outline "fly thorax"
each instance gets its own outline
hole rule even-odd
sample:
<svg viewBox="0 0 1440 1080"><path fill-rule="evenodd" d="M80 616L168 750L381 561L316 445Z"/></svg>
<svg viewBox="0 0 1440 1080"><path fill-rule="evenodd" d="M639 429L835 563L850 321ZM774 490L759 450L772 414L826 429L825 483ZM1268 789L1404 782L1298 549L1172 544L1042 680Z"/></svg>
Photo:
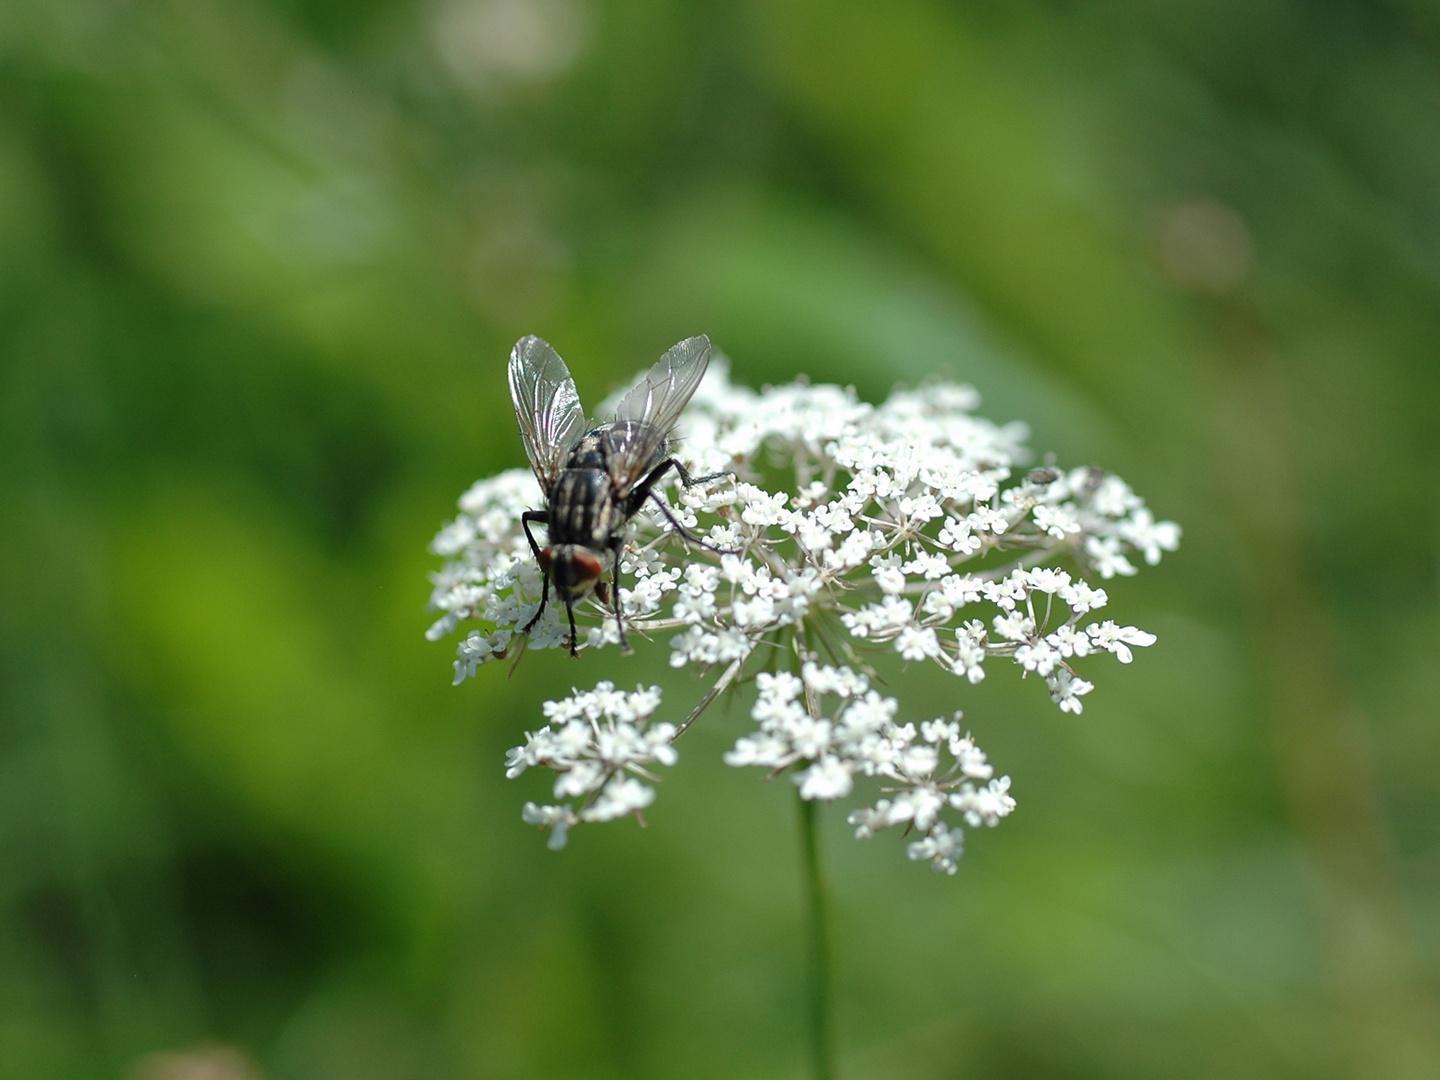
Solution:
<svg viewBox="0 0 1440 1080"><path fill-rule="evenodd" d="M604 428L597 428L587 433L571 448L565 464L565 470L588 469L604 469L606 464L607 446Z"/></svg>
<svg viewBox="0 0 1440 1080"><path fill-rule="evenodd" d="M598 429L590 434L599 436L607 459L613 459L616 455L629 459L632 455L636 469L643 477L670 453L670 440L668 436L649 425L636 420L617 420Z"/></svg>

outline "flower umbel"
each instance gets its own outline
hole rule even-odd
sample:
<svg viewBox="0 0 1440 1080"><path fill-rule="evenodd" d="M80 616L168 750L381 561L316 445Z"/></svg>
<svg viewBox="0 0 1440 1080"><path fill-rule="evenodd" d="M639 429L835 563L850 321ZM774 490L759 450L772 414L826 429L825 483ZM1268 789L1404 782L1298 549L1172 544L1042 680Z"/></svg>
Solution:
<svg viewBox="0 0 1440 1080"><path fill-rule="evenodd" d="M674 765L679 756L672 744L677 729L669 722L642 727L660 705L661 693L659 687L639 687L635 693L618 692L610 681L602 681L590 692L573 691L570 697L545 703L544 714L550 723L528 735L525 745L512 748L507 757L506 777L515 778L532 766L545 766L555 771L554 797L581 799L579 810L569 803L550 805L525 804L522 816L525 822L552 829L548 847L559 849L567 843L569 829L578 823L606 821L643 810L654 800L655 791L638 778L655 779L644 767L649 764Z"/></svg>
<svg viewBox="0 0 1440 1080"><path fill-rule="evenodd" d="M758 675L758 697L751 714L759 730L739 739L724 761L732 766L761 766L778 773L795 766L792 776L803 799L833 800L850 795L856 776L878 778L883 792L892 795L848 816L860 839L900 823L924 836L906 849L912 860L930 860L934 869L954 874L961 848L961 829L948 826L939 816L947 808L958 812L970 826L994 825L1014 809L1009 776L993 780L993 768L968 734L961 735L959 711L950 722L938 719L919 725L895 723L899 703L870 689L867 677L845 666L836 668L805 662L800 677L787 673ZM826 697L838 699L827 716ZM976 781L989 782L977 790Z"/></svg>
<svg viewBox="0 0 1440 1080"><path fill-rule="evenodd" d="M1007 777L998 778L958 720L905 721L897 701L870 689L866 656L893 651L905 662L929 662L973 685L997 659L1041 678L1062 710L1078 714L1092 686L1072 665L1098 652L1126 662L1156 638L1143 630L1093 618L1109 599L1096 580L1131 575L1179 546L1179 526L1157 520L1125 482L1096 468L1022 470L1024 425L998 426L973 414L979 398L971 388L944 382L898 392L876 407L837 386L796 383L755 391L729 383L723 362L714 362L675 432L687 467L696 475L730 472L736 479L661 491L674 518L717 550L689 545L658 510L633 517L618 570L620 607L631 635L668 640L671 666L718 672L718 681L680 724L638 728L659 706L659 691L642 691L633 705L605 705L618 695L608 683L545 706L550 724L511 754L510 776L536 763L557 769L556 799L581 798L580 807L526 805L525 820L551 827L551 847L563 846L569 827L640 810L655 796L640 780L645 764L674 762L671 741L725 688L755 678L754 731L739 739L726 762L790 772L803 799L846 798L860 778L876 783L882 796L849 817L861 838L900 823L915 834L907 854L952 874L962 847L961 824L994 825L1014 808ZM447 560L434 579L432 640L469 625L454 665L457 685L518 647L563 648L569 636L561 614L551 605L527 637L519 633L540 604L541 576L520 527L520 514L543 503L530 472L513 470L477 483L460 499L460 515L437 535L431 550ZM592 599L576 609L587 651L619 643L616 618Z"/></svg>

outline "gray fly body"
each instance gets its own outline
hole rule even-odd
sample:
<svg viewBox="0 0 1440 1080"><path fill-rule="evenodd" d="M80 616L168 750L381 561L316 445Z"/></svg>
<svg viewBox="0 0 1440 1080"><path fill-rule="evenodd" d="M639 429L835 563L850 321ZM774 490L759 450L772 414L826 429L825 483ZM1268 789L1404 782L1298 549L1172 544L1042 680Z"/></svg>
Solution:
<svg viewBox="0 0 1440 1080"><path fill-rule="evenodd" d="M521 339L512 350L508 371L509 385L527 455L545 498L546 509L525 511L520 520L544 578L540 606L521 632L529 632L547 607L551 586L568 611L571 655L577 652L574 605L594 591L603 604L609 598L616 617L623 651L630 652L619 607L617 576L626 524L651 497L677 531L691 542L708 547L682 527L653 488L672 467L686 487L728 475L724 473L694 479L670 452L669 433L703 377L712 351L705 335L687 339L672 347L622 399L612 421L588 428L574 381L563 361L548 343L532 335ZM532 523L546 526L546 545L541 548L530 531ZM609 586L602 579L607 559L611 569Z"/></svg>

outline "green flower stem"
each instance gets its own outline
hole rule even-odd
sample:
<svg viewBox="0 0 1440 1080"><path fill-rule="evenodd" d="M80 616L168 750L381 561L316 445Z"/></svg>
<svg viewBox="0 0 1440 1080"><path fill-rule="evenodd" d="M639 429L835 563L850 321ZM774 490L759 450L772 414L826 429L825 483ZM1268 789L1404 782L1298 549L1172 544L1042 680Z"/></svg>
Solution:
<svg viewBox="0 0 1440 1080"><path fill-rule="evenodd" d="M818 851L818 801L799 799L801 828L802 856L808 914L807 1022L815 1080L834 1080L834 1069L830 1030L830 966L826 890Z"/></svg>

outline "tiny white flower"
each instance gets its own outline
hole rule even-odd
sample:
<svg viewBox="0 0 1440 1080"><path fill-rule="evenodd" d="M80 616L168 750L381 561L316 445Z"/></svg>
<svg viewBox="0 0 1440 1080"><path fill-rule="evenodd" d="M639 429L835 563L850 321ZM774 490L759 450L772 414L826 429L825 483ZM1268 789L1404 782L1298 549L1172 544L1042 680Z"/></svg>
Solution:
<svg viewBox="0 0 1440 1080"><path fill-rule="evenodd" d="M1089 654L1092 648L1090 636L1078 627L1068 624L1059 628L1046 638L1047 644L1063 658L1082 657Z"/></svg>
<svg viewBox="0 0 1440 1080"><path fill-rule="evenodd" d="M899 755L898 766L901 774L911 779L928 777L934 773L939 763L939 754L935 746L923 745L910 745Z"/></svg>
<svg viewBox="0 0 1440 1080"><path fill-rule="evenodd" d="M851 702L845 713L845 720L849 726L866 731L877 731L890 723L898 710L898 703L895 698L884 698L874 690L870 690L863 697Z"/></svg>
<svg viewBox="0 0 1440 1080"><path fill-rule="evenodd" d="M1141 552L1146 563L1153 566L1160 562L1162 551L1174 551L1178 549L1181 531L1178 525L1173 522L1156 522L1149 508L1141 506L1134 510L1131 517L1119 525L1119 534Z"/></svg>
<svg viewBox="0 0 1440 1080"><path fill-rule="evenodd" d="M649 806L655 798L655 790L633 777L616 777L608 782L599 798L579 814L581 820L589 822L600 822L613 820Z"/></svg>
<svg viewBox="0 0 1440 1080"><path fill-rule="evenodd" d="M782 671L777 673L761 672L756 676L756 686L761 698L783 701L793 701L801 695L804 689L804 685L801 679L789 672Z"/></svg>
<svg viewBox="0 0 1440 1080"><path fill-rule="evenodd" d="M1083 526L1075 507L1069 505L1057 506L1039 505L1034 508L1032 515L1037 526L1055 539L1060 539L1082 532Z"/></svg>
<svg viewBox="0 0 1440 1080"><path fill-rule="evenodd" d="M1053 700L1062 711L1080 714L1084 710L1079 698L1093 690L1093 684L1081 679L1064 667L1058 667L1046 679Z"/></svg>
<svg viewBox="0 0 1440 1080"><path fill-rule="evenodd" d="M776 736L767 734L759 734L739 738L734 748L721 756L725 763L735 767L757 766L769 769L785 766L791 749L786 741Z"/></svg>
<svg viewBox="0 0 1440 1080"><path fill-rule="evenodd" d="M964 775L970 778L988 780L993 774L993 768L988 762L985 754L967 734L964 738L952 738L948 747Z"/></svg>
<svg viewBox="0 0 1440 1080"><path fill-rule="evenodd" d="M833 574L838 574L855 568L863 564L874 547L874 538L870 532L861 530L849 533L836 549L824 551L823 555L824 567Z"/></svg>
<svg viewBox="0 0 1440 1080"><path fill-rule="evenodd" d="M1010 641L1023 642L1028 641L1035 632L1034 621L1022 611L1016 610L997 617L991 622L997 637Z"/></svg>
<svg viewBox="0 0 1440 1080"><path fill-rule="evenodd" d="M1104 589L1092 587L1082 579L1073 581L1067 586L1059 590L1058 594L1077 615L1106 606L1109 599Z"/></svg>
<svg viewBox="0 0 1440 1080"><path fill-rule="evenodd" d="M828 755L815 762L807 769L795 775L794 780L798 786L800 797L807 800L832 800L848 796L853 788L853 767L846 765L838 756Z"/></svg>
<svg viewBox="0 0 1440 1080"><path fill-rule="evenodd" d="M901 793L893 801L891 815L898 821L909 821L922 831L928 831L938 818L938 814L945 804L945 799L930 786L917 786Z"/></svg>
<svg viewBox="0 0 1440 1080"><path fill-rule="evenodd" d="M837 668L819 665L813 662L806 662L802 668L803 681L816 694L834 694L846 698L862 694L868 689L868 678L863 674L855 672L847 667Z"/></svg>
<svg viewBox="0 0 1440 1080"><path fill-rule="evenodd" d="M929 581L935 581L945 576L950 570L949 562L943 555L937 552L920 552L901 568L905 574L917 574Z"/></svg>
<svg viewBox="0 0 1440 1080"><path fill-rule="evenodd" d="M937 537L939 543L952 550L965 555L971 555L978 551L982 545L980 538L972 533L970 520L963 518L948 518Z"/></svg>
<svg viewBox="0 0 1440 1080"><path fill-rule="evenodd" d="M785 525L790 519L792 513L784 508L789 499L789 495L783 492L771 493L749 484L738 484L736 488L737 502L744 506L740 519L748 525L763 527L774 525Z"/></svg>
<svg viewBox="0 0 1440 1080"><path fill-rule="evenodd" d="M855 835L857 839L868 839L876 832L889 827L895 823L889 815L890 801L882 799L873 807L867 807L854 811L848 816L847 821L856 827Z"/></svg>
<svg viewBox="0 0 1440 1080"><path fill-rule="evenodd" d="M950 742L959 738L959 726L958 721L947 722L939 719L928 721L921 724L921 733L925 741L932 743Z"/></svg>
<svg viewBox="0 0 1440 1080"><path fill-rule="evenodd" d="M533 802L526 802L522 810L522 819L525 823L551 829L551 835L546 845L552 850L564 849L568 840L568 832L579 820L569 806L538 805Z"/></svg>
<svg viewBox="0 0 1440 1080"><path fill-rule="evenodd" d="M922 839L907 845L907 856L914 861L931 861L933 871L954 875L958 868L958 859L963 851L963 832L958 828L950 830L942 823L937 823L932 831Z"/></svg>
<svg viewBox="0 0 1440 1080"><path fill-rule="evenodd" d="M1118 519L1123 517L1143 504L1139 497L1117 476L1101 474L1096 477L1097 470L1085 469L1071 475L1072 490L1092 492L1089 496L1092 507L1098 512L1108 517ZM1077 479L1082 473L1084 479Z"/></svg>
<svg viewBox="0 0 1440 1080"><path fill-rule="evenodd" d="M972 685L977 684L985 678L983 663L987 655L984 646L977 642L972 633L963 627L956 630L956 654L951 667L957 674L965 677Z"/></svg>
<svg viewBox="0 0 1440 1080"><path fill-rule="evenodd" d="M1048 567L1043 567L1028 571L1025 576L1025 581L1032 590L1051 595L1059 593L1069 587L1071 583L1071 576L1065 571Z"/></svg>
<svg viewBox="0 0 1440 1080"><path fill-rule="evenodd" d="M1001 580L984 582L981 587L982 596L987 600L1007 611L1013 611L1017 604L1026 600L1028 583L1028 574L1021 571Z"/></svg>
<svg viewBox="0 0 1440 1080"><path fill-rule="evenodd" d="M1134 627L1120 627L1112 621L1107 620L1100 624L1092 624L1085 629L1095 647L1114 653L1121 663L1130 663L1134 657L1129 646L1148 647L1157 640L1155 635Z"/></svg>
<svg viewBox="0 0 1440 1080"><path fill-rule="evenodd" d="M558 774L554 783L554 796L559 799L583 796L599 789L608 773L605 767L599 760L576 760Z"/></svg>
<svg viewBox="0 0 1440 1080"><path fill-rule="evenodd" d="M993 778L986 787L977 790L972 785L964 784L950 799L951 805L962 811L968 824L978 828L982 823L992 828L1015 809L1015 800L1009 795L1010 777Z"/></svg>
<svg viewBox="0 0 1440 1080"><path fill-rule="evenodd" d="M906 583L905 575L901 568L901 560L897 554L873 557L870 562L875 580L883 593L890 594L898 594L904 591Z"/></svg>
<svg viewBox="0 0 1440 1080"><path fill-rule="evenodd" d="M901 629L895 639L895 648L907 661L917 661L937 657L942 653L938 637L934 629L929 627L906 626Z"/></svg>
<svg viewBox="0 0 1440 1080"><path fill-rule="evenodd" d="M1112 536L1090 536L1085 543L1085 552L1095 569L1102 577L1109 579L1115 576L1132 576L1137 571L1124 555L1119 538Z"/></svg>
<svg viewBox="0 0 1440 1080"><path fill-rule="evenodd" d="M1003 512L988 506L976 506L975 510L967 518L967 523L971 529L977 532L989 532L1002 535L1009 527L1010 522Z"/></svg>
<svg viewBox="0 0 1440 1080"><path fill-rule="evenodd" d="M1028 671L1034 671L1043 676L1051 673L1061 658L1060 652L1046 638L1038 641L1024 643L1017 648L1014 655L1014 661Z"/></svg>

